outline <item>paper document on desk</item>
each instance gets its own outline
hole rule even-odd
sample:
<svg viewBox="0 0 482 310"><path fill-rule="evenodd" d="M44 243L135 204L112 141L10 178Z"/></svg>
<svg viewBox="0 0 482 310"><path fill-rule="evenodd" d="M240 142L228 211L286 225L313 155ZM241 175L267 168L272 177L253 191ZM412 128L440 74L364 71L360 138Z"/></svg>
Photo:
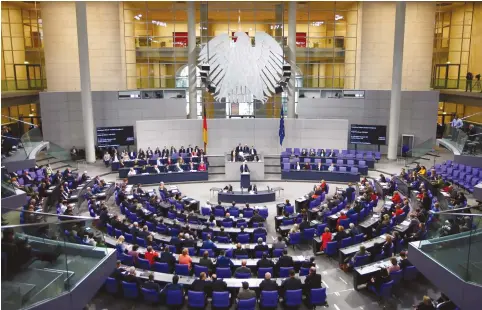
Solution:
<svg viewBox="0 0 482 310"><path fill-rule="evenodd" d="M408 226L410 223L410 221L408 220L406 220L402 222L401 225Z"/></svg>
<svg viewBox="0 0 482 310"><path fill-rule="evenodd" d="M378 214L373 214L373 218L378 218L381 216Z"/></svg>

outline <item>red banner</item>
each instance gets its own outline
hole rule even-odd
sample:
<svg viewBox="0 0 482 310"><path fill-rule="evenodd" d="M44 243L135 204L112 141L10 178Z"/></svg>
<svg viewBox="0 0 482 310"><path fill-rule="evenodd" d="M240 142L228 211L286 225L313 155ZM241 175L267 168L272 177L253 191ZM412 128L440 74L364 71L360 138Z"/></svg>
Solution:
<svg viewBox="0 0 482 310"><path fill-rule="evenodd" d="M187 47L188 43L188 32L173 32L173 46L176 47Z"/></svg>
<svg viewBox="0 0 482 310"><path fill-rule="evenodd" d="M296 35L296 46L299 47L306 47L307 38L306 33L302 32L297 32Z"/></svg>

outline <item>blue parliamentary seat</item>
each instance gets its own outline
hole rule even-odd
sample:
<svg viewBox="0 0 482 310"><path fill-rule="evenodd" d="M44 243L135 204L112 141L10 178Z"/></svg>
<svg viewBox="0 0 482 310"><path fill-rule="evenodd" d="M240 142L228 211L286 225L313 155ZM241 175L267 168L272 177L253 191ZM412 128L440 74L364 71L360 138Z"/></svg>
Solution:
<svg viewBox="0 0 482 310"><path fill-rule="evenodd" d="M218 278L224 279L231 278L232 276L231 269L229 268L223 268L217 267L216 270L216 274Z"/></svg>
<svg viewBox="0 0 482 310"><path fill-rule="evenodd" d="M189 276L190 270L189 271L189 266L185 264L176 264L175 267L175 272L177 275L188 276Z"/></svg>
<svg viewBox="0 0 482 310"><path fill-rule="evenodd" d="M205 308L206 304L205 292L197 292L189 290L188 293L188 303L189 307L196 308Z"/></svg>
<svg viewBox="0 0 482 310"><path fill-rule="evenodd" d="M278 291L261 291L260 296L260 307L261 309L272 308L277 308L279 299Z"/></svg>
<svg viewBox="0 0 482 310"><path fill-rule="evenodd" d="M199 265L196 264L194 267L195 272L195 276L198 277L199 277L201 272L203 272L207 274L208 274L208 267Z"/></svg>
<svg viewBox="0 0 482 310"><path fill-rule="evenodd" d="M285 302L286 306L291 307L299 307L302 303L302 290L300 289L298 290L287 290L285 293Z"/></svg>
<svg viewBox="0 0 482 310"><path fill-rule="evenodd" d="M266 273L269 272L272 276L273 274L273 268L271 267L267 268L259 268L258 271L258 278L262 278L264 279ZM301 274L300 275L301 277Z"/></svg>
<svg viewBox="0 0 482 310"><path fill-rule="evenodd" d="M160 303L160 294L156 290L150 289L141 288L141 292L143 296L144 301L145 301L152 304L156 304Z"/></svg>
<svg viewBox="0 0 482 310"><path fill-rule="evenodd" d="M105 290L111 294L118 294L119 292L119 286L117 280L114 278L108 277L105 282Z"/></svg>
<svg viewBox="0 0 482 310"><path fill-rule="evenodd" d="M170 273L169 266L167 263L154 262L152 269L157 272L164 273Z"/></svg>
<svg viewBox="0 0 482 310"><path fill-rule="evenodd" d="M169 306L182 306L184 302L183 290L165 290L166 298L166 304Z"/></svg>
<svg viewBox="0 0 482 310"><path fill-rule="evenodd" d="M327 304L326 298L327 300L326 288L318 288L316 289L311 289L310 294L310 304L315 310L316 306L323 306Z"/></svg>
<svg viewBox="0 0 482 310"><path fill-rule="evenodd" d="M250 298L252 299L239 300L238 303L238 310L254 310L256 307L256 298Z"/></svg>
<svg viewBox="0 0 482 310"><path fill-rule="evenodd" d="M139 297L139 290L137 284L138 283L130 283L123 281L122 280L123 295L125 298L132 299L138 299Z"/></svg>
<svg viewBox="0 0 482 310"><path fill-rule="evenodd" d="M229 292L213 292L212 295L212 307L218 309L225 309L229 308L230 304L230 299Z"/></svg>

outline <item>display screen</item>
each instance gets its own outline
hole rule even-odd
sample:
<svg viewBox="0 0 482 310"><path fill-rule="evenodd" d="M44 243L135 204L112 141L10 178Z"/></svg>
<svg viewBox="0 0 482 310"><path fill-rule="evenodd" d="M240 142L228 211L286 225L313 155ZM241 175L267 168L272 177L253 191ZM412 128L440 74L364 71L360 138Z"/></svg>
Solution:
<svg viewBox="0 0 482 310"><path fill-rule="evenodd" d="M351 125L350 134L350 143L353 144L381 145L386 145L386 126L372 125Z"/></svg>
<svg viewBox="0 0 482 310"><path fill-rule="evenodd" d="M97 133L97 145L100 147L123 146L130 145L134 145L134 130L133 126L119 126L117 127L98 127L96 131Z"/></svg>

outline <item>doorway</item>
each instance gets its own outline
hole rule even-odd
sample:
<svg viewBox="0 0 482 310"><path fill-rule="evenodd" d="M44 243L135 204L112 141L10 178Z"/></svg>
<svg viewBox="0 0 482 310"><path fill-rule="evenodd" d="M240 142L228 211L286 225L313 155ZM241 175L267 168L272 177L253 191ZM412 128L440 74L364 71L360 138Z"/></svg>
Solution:
<svg viewBox="0 0 482 310"><path fill-rule="evenodd" d="M458 89L459 85L460 68L460 64L436 64L433 73L433 78L432 87L435 89Z"/></svg>
<svg viewBox="0 0 482 310"><path fill-rule="evenodd" d="M14 69L16 88L18 90L29 90L42 89L42 83L41 64L15 64Z"/></svg>

